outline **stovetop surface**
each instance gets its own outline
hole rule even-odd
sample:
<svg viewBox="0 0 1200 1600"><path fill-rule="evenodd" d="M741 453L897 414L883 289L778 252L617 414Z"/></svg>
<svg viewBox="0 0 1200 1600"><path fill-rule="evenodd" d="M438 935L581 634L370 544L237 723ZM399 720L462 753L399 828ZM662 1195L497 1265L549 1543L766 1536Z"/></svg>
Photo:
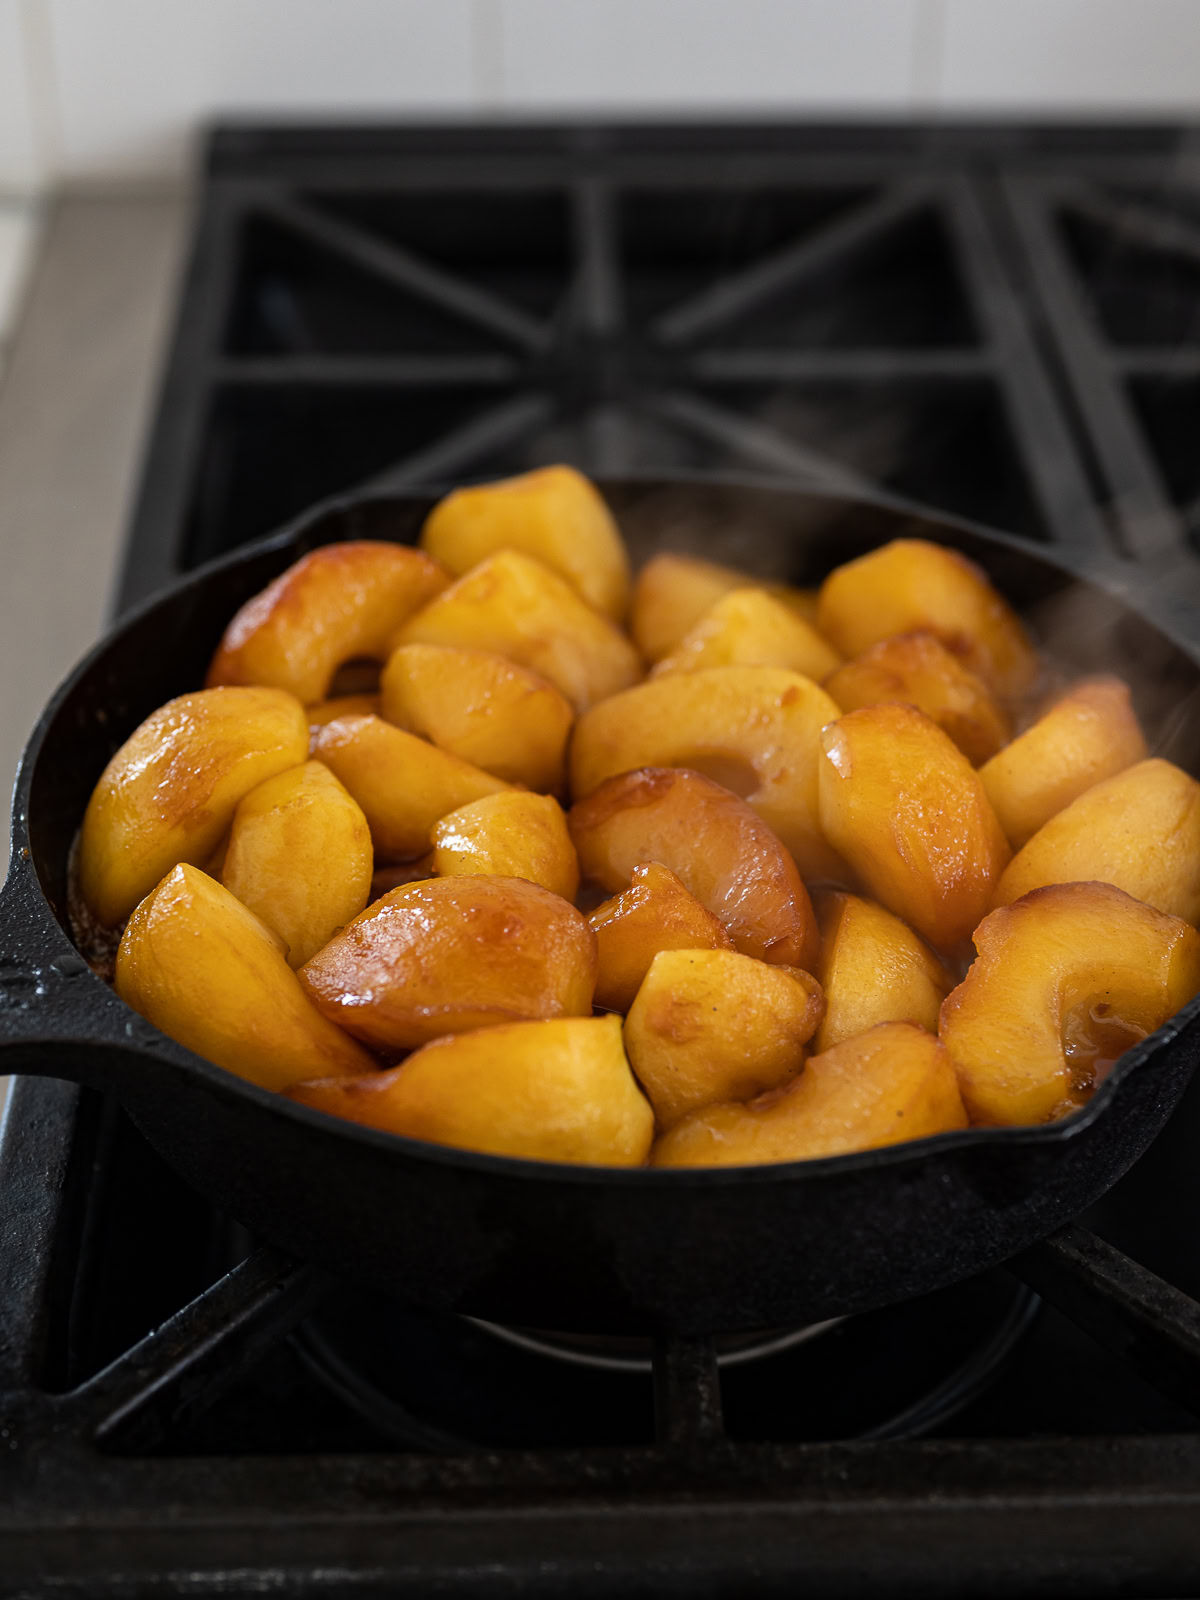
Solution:
<svg viewBox="0 0 1200 1600"><path fill-rule="evenodd" d="M912 500L1049 545L1120 582L1193 638L1200 590L1200 160L1179 130L660 128L220 131L213 139L188 272L120 589L126 606L212 555L265 534L318 498L357 487L435 486L566 459L599 476L707 471ZM563 1577L598 1592L782 1591L807 1574L834 1591L994 1592L1187 1593L1200 1589L1200 1308L1167 1292L1144 1346L1062 1291L1088 1247L820 1330L772 1330L767 1348L571 1345L542 1330L499 1330L326 1284L261 1250L184 1187L115 1105L62 1085L23 1081L13 1095L0 1156L0 1289L17 1309L0 1322L0 1467L14 1494L0 1537L19 1594L49 1574L63 1593L175 1593L228 1594L284 1584L294 1593L552 1592ZM1200 1085L1195 1085L1151 1153L1082 1223L1185 1295L1199 1300ZM519 1504L529 1536L478 1531ZM1123 1269L1114 1253L1090 1264L1111 1300ZM875 1554L832 1533L831 1505ZM692 1512L685 1552L668 1531L681 1506ZM740 1521L700 1512L699 1500L738 1505ZM724 1425L710 1426L715 1384Z"/></svg>

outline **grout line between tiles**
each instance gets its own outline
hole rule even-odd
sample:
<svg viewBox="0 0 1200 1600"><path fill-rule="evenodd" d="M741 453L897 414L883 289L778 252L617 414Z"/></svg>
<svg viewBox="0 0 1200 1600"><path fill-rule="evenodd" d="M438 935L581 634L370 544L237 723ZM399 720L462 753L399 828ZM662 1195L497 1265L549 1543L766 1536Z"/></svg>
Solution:
<svg viewBox="0 0 1200 1600"><path fill-rule="evenodd" d="M54 181L63 170L65 145L62 106L53 29L48 0L17 0L22 45L28 82L28 98L35 158L40 185Z"/></svg>

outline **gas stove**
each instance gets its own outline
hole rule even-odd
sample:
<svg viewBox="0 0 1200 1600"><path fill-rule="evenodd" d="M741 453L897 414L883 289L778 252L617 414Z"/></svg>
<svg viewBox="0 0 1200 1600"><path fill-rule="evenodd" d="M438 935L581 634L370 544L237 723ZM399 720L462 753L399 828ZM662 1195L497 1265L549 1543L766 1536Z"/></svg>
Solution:
<svg viewBox="0 0 1200 1600"><path fill-rule="evenodd" d="M260 1246L176 1179L115 1104L62 1083L22 1079L12 1094L0 1151L0 1590L23 1596L529 1594L841 1593L1162 1595L1200 1593L1200 1170L1200 1083L1142 1163L1081 1223L1010 1265L923 1300L822 1326L716 1340L586 1338L423 1313L329 1280ZM566 459L598 477L712 473L918 503L1039 542L1134 592L1172 630L1200 634L1200 162L1180 130L661 127L220 130L211 140L191 257L124 565L120 607L341 490L445 485Z"/></svg>

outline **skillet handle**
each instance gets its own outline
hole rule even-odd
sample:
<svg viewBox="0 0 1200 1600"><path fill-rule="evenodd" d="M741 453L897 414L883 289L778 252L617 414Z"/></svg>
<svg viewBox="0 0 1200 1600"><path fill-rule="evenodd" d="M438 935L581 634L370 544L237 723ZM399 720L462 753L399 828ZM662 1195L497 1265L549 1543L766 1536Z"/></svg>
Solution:
<svg viewBox="0 0 1200 1600"><path fill-rule="evenodd" d="M101 1089L116 1089L140 1047L149 1045L159 1036L120 1002L114 992L94 974L63 932L46 902L27 852L18 844L0 896L0 1074L24 1074L58 1077Z"/></svg>

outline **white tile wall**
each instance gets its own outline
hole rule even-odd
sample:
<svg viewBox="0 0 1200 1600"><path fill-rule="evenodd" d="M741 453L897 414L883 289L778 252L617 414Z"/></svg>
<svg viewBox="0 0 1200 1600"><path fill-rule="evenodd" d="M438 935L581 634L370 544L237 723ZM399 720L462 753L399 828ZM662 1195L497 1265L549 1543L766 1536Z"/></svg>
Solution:
<svg viewBox="0 0 1200 1600"><path fill-rule="evenodd" d="M66 171L84 177L178 170L185 159L186 135L198 119L217 111L271 114L331 113L395 115L430 109L468 109L473 105L471 0L42 0L48 2L60 102L62 158Z"/></svg>
<svg viewBox="0 0 1200 1600"><path fill-rule="evenodd" d="M1103 114L1200 112L1200 0L0 0L0 193L27 190L44 177L88 181L177 175L197 122L216 114L375 116L686 112L900 114L974 111Z"/></svg>
<svg viewBox="0 0 1200 1600"><path fill-rule="evenodd" d="M912 88L912 53L917 0L618 0L501 0L501 81L505 105L515 108L591 109L808 107L907 108Z"/></svg>
<svg viewBox="0 0 1200 1600"><path fill-rule="evenodd" d="M35 142L29 66L26 45L26 20L22 15L22 0L0 0L0 192L25 192L36 186L42 175L42 168Z"/></svg>
<svg viewBox="0 0 1200 1600"><path fill-rule="evenodd" d="M1092 112L1200 111L1200 3L1196 0L945 0L940 101L949 108L1087 111Z"/></svg>

